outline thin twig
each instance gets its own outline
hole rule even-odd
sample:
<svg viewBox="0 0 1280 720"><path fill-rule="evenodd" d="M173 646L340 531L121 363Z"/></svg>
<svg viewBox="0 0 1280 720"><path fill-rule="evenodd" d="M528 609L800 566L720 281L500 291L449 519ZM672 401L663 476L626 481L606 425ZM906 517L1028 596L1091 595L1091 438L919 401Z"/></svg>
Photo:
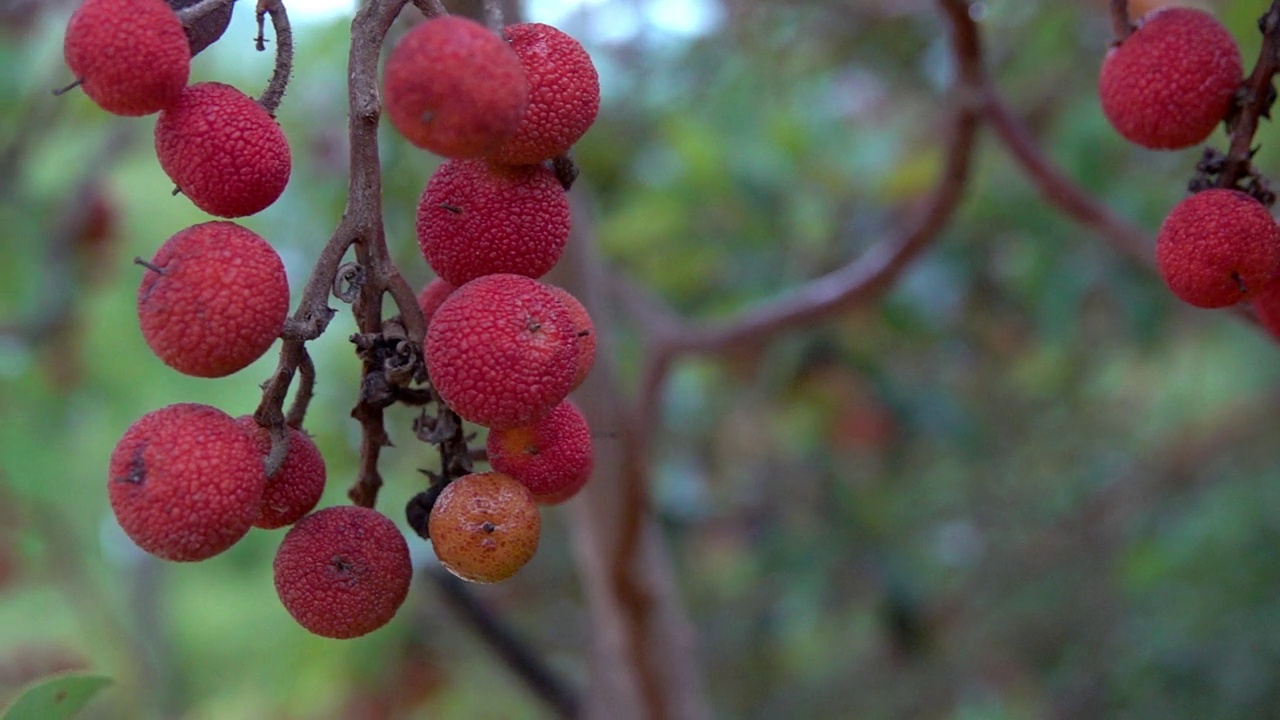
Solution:
<svg viewBox="0 0 1280 720"><path fill-rule="evenodd" d="M274 116L287 88L291 76L294 52L291 28L286 9L282 0L259 0L256 12L258 31L255 48L260 52L265 50L265 16L270 14L276 41L276 52L273 73L267 87L258 101L270 114Z"/></svg>
<svg viewBox="0 0 1280 720"><path fill-rule="evenodd" d="M1127 0L1111 0L1110 4L1112 21L1114 36L1114 42L1118 44L1128 38L1133 31L1134 27L1129 17Z"/></svg>
<svg viewBox="0 0 1280 720"><path fill-rule="evenodd" d="M444 598L485 642L499 655L507 667L517 674L535 695L552 709L559 718L578 718L580 703L576 693L545 662L536 651L515 634L514 630L477 597L465 583L441 568L432 568L425 572L435 583Z"/></svg>
<svg viewBox="0 0 1280 720"><path fill-rule="evenodd" d="M1141 267L1153 268L1154 239L1140 228L1122 219L1107 207L1092 197L1051 162L1037 145L1027 129L995 91L989 90L984 112L998 138L1047 202L1098 234L1125 258Z"/></svg>
<svg viewBox="0 0 1280 720"><path fill-rule="evenodd" d="M316 372L314 364L304 345L301 351L301 357L298 367L298 373L301 378L285 422L291 427L301 429L305 420L305 416L314 393Z"/></svg>

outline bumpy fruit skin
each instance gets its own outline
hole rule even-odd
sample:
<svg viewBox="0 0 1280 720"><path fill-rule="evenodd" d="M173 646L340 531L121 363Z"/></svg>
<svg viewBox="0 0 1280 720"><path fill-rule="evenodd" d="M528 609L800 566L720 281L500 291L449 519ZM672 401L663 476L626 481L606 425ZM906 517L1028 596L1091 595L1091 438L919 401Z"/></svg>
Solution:
<svg viewBox="0 0 1280 720"><path fill-rule="evenodd" d="M522 65L529 84L529 104L513 137L489 157L495 162L514 165L535 164L565 154L593 123L599 111L600 91L598 75L589 55L575 39L553 27L538 23L509 25L503 33Z"/></svg>
<svg viewBox="0 0 1280 720"><path fill-rule="evenodd" d="M514 134L528 101L528 85L518 58L502 39L479 23L458 16L444 16L425 21L408 32L393 49L384 68L384 105L392 123L412 144L446 157L465 158L489 154Z"/></svg>
<svg viewBox="0 0 1280 720"><path fill-rule="evenodd" d="M326 467L322 456L310 437L300 429L289 427L288 432L288 448L284 463L276 474L268 478L263 496L260 513L253 526L263 529L277 529L294 523L315 508L323 494L326 480ZM243 416L236 419L237 423L255 438L261 456L264 462L271 449L270 432L257 424L252 416Z"/></svg>
<svg viewBox="0 0 1280 720"><path fill-rule="evenodd" d="M1280 231L1266 207L1243 192L1223 189L1210 189L1188 197L1174 207L1159 230L1156 248L1158 270L1172 292L1185 302L1201 308L1226 307L1247 299L1270 284L1280 269Z"/></svg>
<svg viewBox="0 0 1280 720"><path fill-rule="evenodd" d="M428 531L435 552L442 565L450 572L465 580L482 583L494 583L511 577L532 558L538 547L540 535L540 515L532 495L524 485L509 476L495 472L470 474L453 481L440 493L429 516Z"/></svg>
<svg viewBox="0 0 1280 720"><path fill-rule="evenodd" d="M68 66L78 79L84 92L105 111L124 116L140 116L158 112L173 105L188 83L191 53L181 21L162 0L85 0L70 19L64 39L64 57Z"/></svg>
<svg viewBox="0 0 1280 720"><path fill-rule="evenodd" d="M335 506L320 510L301 519L285 535L274 561L274 581L279 598L290 615L307 630L323 637L345 639L362 636L380 628L390 621L407 596L412 575L408 545L394 522L377 511L357 506Z"/></svg>
<svg viewBox="0 0 1280 720"><path fill-rule="evenodd" d="M584 417L574 404L566 400L554 408L548 415L528 426L490 432L487 441L487 453L490 464L495 471L509 475L526 486L539 504L556 504L569 499L583 487L590 477L593 467L592 441L589 427Z"/></svg>
<svg viewBox="0 0 1280 720"><path fill-rule="evenodd" d="M571 389L577 389L589 374L594 362L597 344L595 331L593 323L585 307L570 293L562 288L555 286L548 286L564 304L574 325L578 342L578 352L574 380Z"/></svg>
<svg viewBox="0 0 1280 720"><path fill-rule="evenodd" d="M283 262L273 248L257 234L232 222L216 221L193 226L179 232L163 244L149 264L158 270L146 268L137 295L137 309L142 332L149 347L163 362L182 373L199 377L221 377L241 370L262 355L282 331L288 311L289 290Z"/></svg>
<svg viewBox="0 0 1280 720"><path fill-rule="evenodd" d="M545 285L529 278L508 273L481 277L455 290L437 310L428 329L425 345L425 360L434 387L449 406L465 419L494 430L524 425L546 414L568 394L574 377L577 350L576 333L566 308Z"/></svg>
<svg viewBox="0 0 1280 720"><path fill-rule="evenodd" d="M420 250L437 275L457 287L486 274L511 273L537 278L549 271L560 258L568 239L570 228L570 211L567 195L552 171L542 166L506 168L472 160L450 160L439 166L424 190L418 206L417 229Z"/></svg>
<svg viewBox="0 0 1280 720"><path fill-rule="evenodd" d="M136 421L125 433L111 454L108 485L111 508L124 531L141 549L164 559L176 561L199 561L224 552L247 533L258 516L266 479L262 456L252 436L220 409L198 404L176 404L151 412Z"/></svg>
<svg viewBox="0 0 1280 720"><path fill-rule="evenodd" d="M291 174L291 153L286 137L274 118L257 102L235 88L221 83L207 82L189 86L173 106L161 114L155 127L155 148L160 165L168 176L197 207L213 216L232 218L255 214L275 202L285 189Z"/></svg>
<svg viewBox="0 0 1280 720"><path fill-rule="evenodd" d="M1103 111L1115 129L1131 142L1153 149L1181 149L1200 143L1208 137L1229 111L1236 91L1242 82L1243 70L1239 50L1230 33L1208 13L1190 8L1172 7L1158 10L1144 17L1135 31L1105 56L1100 75L1100 94Z"/></svg>
<svg viewBox="0 0 1280 720"><path fill-rule="evenodd" d="M418 295L417 300L424 317L424 320L428 327L435 312L444 301L457 287L440 278L435 278L426 285Z"/></svg>

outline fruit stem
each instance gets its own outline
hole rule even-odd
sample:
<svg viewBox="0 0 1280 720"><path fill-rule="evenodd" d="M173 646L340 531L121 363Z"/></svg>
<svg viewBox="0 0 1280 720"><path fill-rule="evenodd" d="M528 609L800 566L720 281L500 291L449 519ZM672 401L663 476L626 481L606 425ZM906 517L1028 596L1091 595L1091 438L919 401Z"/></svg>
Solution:
<svg viewBox="0 0 1280 720"><path fill-rule="evenodd" d="M64 87L52 89L52 94L55 96L60 96L81 85L84 80L78 78Z"/></svg>
<svg viewBox="0 0 1280 720"><path fill-rule="evenodd" d="M293 46L291 26L282 0L258 0L256 15L258 34L255 40L257 51L265 51L265 16L270 15L276 39L276 55L273 73L266 89L258 101L273 117L285 93L292 70L293 56Z"/></svg>
<svg viewBox="0 0 1280 720"><path fill-rule="evenodd" d="M483 12L488 28L501 36L505 25L503 9L500 0L483 0Z"/></svg>
<svg viewBox="0 0 1280 720"><path fill-rule="evenodd" d="M1238 97L1236 113L1228 122L1231 141L1225 164L1217 182L1219 188L1238 189L1240 181L1252 174L1253 139L1258 127L1260 117L1270 117L1270 110L1276 99L1273 78L1280 70L1280 0L1273 0L1269 9L1259 20L1258 25L1263 37L1263 43L1255 66L1243 84Z"/></svg>
<svg viewBox="0 0 1280 720"><path fill-rule="evenodd" d="M1134 27L1129 17L1127 0L1111 0L1110 4L1113 28L1115 36L1114 42L1118 44L1124 41L1133 31Z"/></svg>

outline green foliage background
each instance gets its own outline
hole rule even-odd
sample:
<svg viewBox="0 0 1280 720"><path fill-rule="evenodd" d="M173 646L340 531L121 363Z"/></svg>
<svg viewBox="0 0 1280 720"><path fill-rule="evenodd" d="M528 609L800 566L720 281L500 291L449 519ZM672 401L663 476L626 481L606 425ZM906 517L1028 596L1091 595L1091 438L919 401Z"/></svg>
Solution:
<svg viewBox="0 0 1280 720"><path fill-rule="evenodd" d="M1280 717L1280 539L1276 345L1263 333L1226 315L1181 308L1148 269L1129 266L1099 238L1048 208L988 134L961 213L932 249L882 302L725 362L684 362L669 385L656 437L654 494L692 618L713 702L722 717L1249 718ZM235 415L252 412L274 355L223 381L189 379L165 368L143 344L134 316L135 255L147 257L173 232L207 218L171 190L150 151L151 119L111 119L77 93L55 101L46 90L67 80L59 54L68 4L49 3L28 28L0 14L0 149L37 113L41 119L0 191L0 327L70 298L69 325L37 338L0 334L0 548L17 563L0 563L0 696L37 671L78 664L115 678L89 717L180 718L542 717L544 711L422 582L389 628L353 642L324 641L300 630L276 601L269 567L281 533L256 531L228 553L198 565L162 565L134 549L113 522L103 491L108 454L127 425L147 411L176 401L210 402ZM617 18L662 12L660 2L605 0L565 21L597 58L606 92L600 120L577 149L607 260L693 318L723 317L848 261L907 218L939 172L948 62L941 25L930 2L772 3L726 0L708 33L680 36L641 21L638 34L619 39ZM1157 154L1129 146L1106 125L1094 94L1097 68L1111 34L1104 2L989 1L982 22L992 76L1064 170L1119 213L1152 231L1184 191L1197 151ZM345 21L297 27L297 73L279 117L294 146L294 178L280 203L245 222L282 251L296 292L342 211L345 191ZM561 508L550 510L539 555L514 581L478 591L574 683L586 681L587 621ZM359 377L342 314L313 348L321 385L307 422L330 466L327 504L341 502L355 466L359 428L348 416ZM119 214L119 236L104 253L57 266L49 242L107 136L131 130L129 151L104 170L104 188ZM430 277L413 241L413 206L436 161L385 133L387 235L411 282ZM254 92L268 77L270 58L253 53L250 8L240 7L232 31L194 64L194 80L217 79ZM412 437L408 412L393 412L382 507L397 520L433 455ZM1247 64L1257 55L1260 0L1230 0L1211 5L1237 35ZM634 329L618 318L619 358L634 373ZM1278 167L1273 126L1263 125L1259 167ZM431 562L429 548L413 539L416 560Z"/></svg>

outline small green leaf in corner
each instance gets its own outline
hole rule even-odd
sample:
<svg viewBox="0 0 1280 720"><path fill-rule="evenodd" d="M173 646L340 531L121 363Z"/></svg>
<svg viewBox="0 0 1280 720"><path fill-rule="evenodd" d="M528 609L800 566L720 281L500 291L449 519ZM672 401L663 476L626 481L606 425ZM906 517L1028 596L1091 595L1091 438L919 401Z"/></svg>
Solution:
<svg viewBox="0 0 1280 720"><path fill-rule="evenodd" d="M73 717L102 689L112 682L110 677L79 673L66 673L39 679L25 687L0 715L0 720L66 720Z"/></svg>

